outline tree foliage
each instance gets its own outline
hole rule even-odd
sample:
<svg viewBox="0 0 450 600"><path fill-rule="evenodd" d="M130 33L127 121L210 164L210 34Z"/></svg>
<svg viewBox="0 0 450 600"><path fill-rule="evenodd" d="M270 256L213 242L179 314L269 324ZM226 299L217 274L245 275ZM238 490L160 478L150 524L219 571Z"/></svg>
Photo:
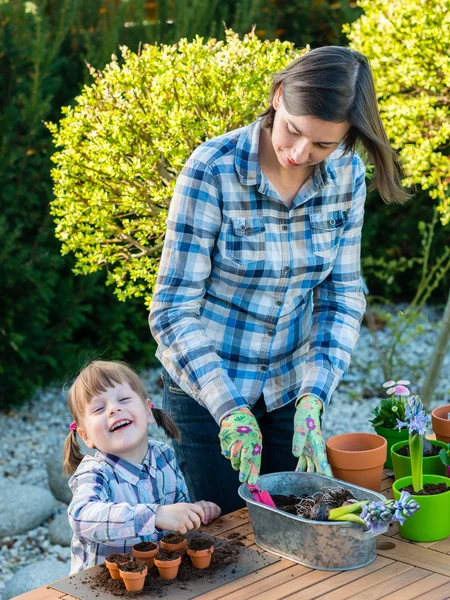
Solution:
<svg viewBox="0 0 450 600"><path fill-rule="evenodd" d="M392 144L399 152L408 175L405 181L406 186L418 185L437 201L443 225L450 223L450 158L449 154L450 126L450 0L443 0L439 3L422 0L359 0L358 4L365 12L354 24L343 27L350 41L350 46L366 55L370 60L377 86L380 112Z"/></svg>
<svg viewBox="0 0 450 600"><path fill-rule="evenodd" d="M95 83L85 87L73 107L66 108L59 125L49 124L58 151L53 156L54 201L51 209L56 221L56 235L63 242L62 253L73 252L76 258L75 273L90 274L106 267L108 271L107 283L114 284L118 298L145 297L148 305L155 282L164 235L168 208L177 176L188 157L198 145L207 139L251 122L265 108L272 73L281 69L298 56L291 43L261 41L254 33L242 37L228 30L225 41L207 40L197 37L191 43L184 39L174 45L146 45L139 55L122 47L122 64L115 58L102 72L91 70Z"/></svg>

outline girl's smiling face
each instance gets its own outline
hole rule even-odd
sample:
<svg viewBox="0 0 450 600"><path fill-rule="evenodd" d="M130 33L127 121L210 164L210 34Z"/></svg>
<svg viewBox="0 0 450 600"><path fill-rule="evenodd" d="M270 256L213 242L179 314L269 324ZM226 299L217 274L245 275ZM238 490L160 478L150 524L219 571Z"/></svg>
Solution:
<svg viewBox="0 0 450 600"><path fill-rule="evenodd" d="M273 99L273 106L276 110L273 124L271 137L273 148L281 166L286 170L304 169L321 162L336 149L348 133L350 126L347 122L337 123L325 121L309 115L301 116L294 116L287 112L282 99L282 89L280 85Z"/></svg>
<svg viewBox="0 0 450 600"><path fill-rule="evenodd" d="M86 408L78 432L88 447L135 462L141 462L145 456L148 448L148 424L153 423L154 419L151 409L151 403L149 399L144 400L126 384L115 384L93 398Z"/></svg>

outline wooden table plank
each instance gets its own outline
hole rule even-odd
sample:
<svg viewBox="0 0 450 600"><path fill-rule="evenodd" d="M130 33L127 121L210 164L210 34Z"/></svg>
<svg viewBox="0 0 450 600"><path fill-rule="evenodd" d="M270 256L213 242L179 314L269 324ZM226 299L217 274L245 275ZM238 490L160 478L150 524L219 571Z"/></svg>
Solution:
<svg viewBox="0 0 450 600"><path fill-rule="evenodd" d="M381 543L377 549L377 553L382 556L406 563L418 567L448 576L450 576L450 561L447 555L429 548L424 548L418 545L404 541L387 537L388 536L380 536L379 541ZM394 548L383 548L383 542L390 542L395 544Z"/></svg>
<svg viewBox="0 0 450 600"><path fill-rule="evenodd" d="M420 600L448 600L450 597L450 583L430 591L427 593L421 596Z"/></svg>
<svg viewBox="0 0 450 600"><path fill-rule="evenodd" d="M413 600L422 598L424 594L447 583L450 583L450 579L449 578L439 574L432 574L423 579L396 592L387 595L384 600Z"/></svg>
<svg viewBox="0 0 450 600"><path fill-rule="evenodd" d="M255 598L262 599L266 593L274 600L277 597L275 588L280 586L289 579L297 579L306 573L310 573L311 569L294 563L294 566L277 573L267 579L259 580L252 584L244 588L242 587L237 590L222 596L220 600L247 600L251 598ZM224 586L224 591L228 591L225 589L229 586Z"/></svg>
<svg viewBox="0 0 450 600"><path fill-rule="evenodd" d="M45 586L30 591L15 597L14 596L14 600L59 600L65 596L66 596L65 592L61 592L50 587Z"/></svg>
<svg viewBox="0 0 450 600"><path fill-rule="evenodd" d="M361 578L351 583L324 595L319 598L322 600L346 600L353 597L358 594L362 595L359 597L366 599L366 592L373 587L388 581L390 579L399 577L401 573L411 570L413 567L404 563L394 562L387 566Z"/></svg>
<svg viewBox="0 0 450 600"><path fill-rule="evenodd" d="M433 550L448 554L450 553L450 537L447 537L446 539L435 542L432 543L431 547Z"/></svg>
<svg viewBox="0 0 450 600"><path fill-rule="evenodd" d="M326 571L310 570L301 576L281 584L275 588L264 592L246 597L256 600L281 600L294 594L295 599L300 591L315 585L322 581L331 578L336 577L338 573L331 571Z"/></svg>
<svg viewBox="0 0 450 600"><path fill-rule="evenodd" d="M413 568L402 573L395 577L391 578L387 581L381 582L377 585L369 589L364 591L364 600L377 600L385 598L390 593L403 589L403 588L421 580L431 574L430 571L418 568ZM359 597L359 592L352 597L354 598Z"/></svg>
<svg viewBox="0 0 450 600"><path fill-rule="evenodd" d="M216 600L221 599L225 596L233 595L237 591L246 588L255 583L266 579L293 566L293 562L282 558L279 562L269 565L258 571L256 571L227 584L221 588L217 588L198 597L199 600Z"/></svg>
<svg viewBox="0 0 450 600"><path fill-rule="evenodd" d="M337 589L377 570L385 567L394 562L394 561L381 557L377 557L372 563L359 569L339 572L335 576L310 587L300 592L296 592L292 595L285 597L294 600L310 600L321 597L325 594Z"/></svg>

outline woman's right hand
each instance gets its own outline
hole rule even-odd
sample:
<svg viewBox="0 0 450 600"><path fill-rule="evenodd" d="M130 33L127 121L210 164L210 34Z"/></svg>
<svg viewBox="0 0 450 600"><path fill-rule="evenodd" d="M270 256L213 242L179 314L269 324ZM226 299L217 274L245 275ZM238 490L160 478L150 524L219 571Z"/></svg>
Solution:
<svg viewBox="0 0 450 600"><path fill-rule="evenodd" d="M155 520L155 525L158 529L174 531L185 535L189 530L199 529L205 518L204 508L199 504L181 502L169 505L160 505L156 511Z"/></svg>
<svg viewBox="0 0 450 600"><path fill-rule="evenodd" d="M253 485L257 482L261 465L262 436L256 419L249 409L245 408L240 408L235 410L221 420L219 437L221 446L222 454L231 461L232 468L239 472L239 480Z"/></svg>

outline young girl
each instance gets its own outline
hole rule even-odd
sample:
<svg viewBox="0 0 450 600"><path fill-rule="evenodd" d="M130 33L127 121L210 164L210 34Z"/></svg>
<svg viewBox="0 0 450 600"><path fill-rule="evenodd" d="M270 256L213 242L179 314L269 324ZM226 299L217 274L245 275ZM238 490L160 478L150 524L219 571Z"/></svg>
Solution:
<svg viewBox="0 0 450 600"><path fill-rule="evenodd" d="M130 552L133 545L142 541L154 541L160 538L165 530L175 531L183 534L220 516L220 508L211 502L202 501L190 503L184 479L175 459L173 451L168 445L148 439L148 424L156 422L170 438L180 441L179 431L168 415L153 406L140 379L132 369L122 362L95 360L82 370L69 390L68 397L69 409L74 419L64 446L64 467L67 473L74 473L69 482L73 497L68 509L69 521L74 533L71 545L72 557L71 574L103 562L105 557L113 553ZM95 455L82 456L76 437L77 433L87 446L97 450Z"/></svg>

